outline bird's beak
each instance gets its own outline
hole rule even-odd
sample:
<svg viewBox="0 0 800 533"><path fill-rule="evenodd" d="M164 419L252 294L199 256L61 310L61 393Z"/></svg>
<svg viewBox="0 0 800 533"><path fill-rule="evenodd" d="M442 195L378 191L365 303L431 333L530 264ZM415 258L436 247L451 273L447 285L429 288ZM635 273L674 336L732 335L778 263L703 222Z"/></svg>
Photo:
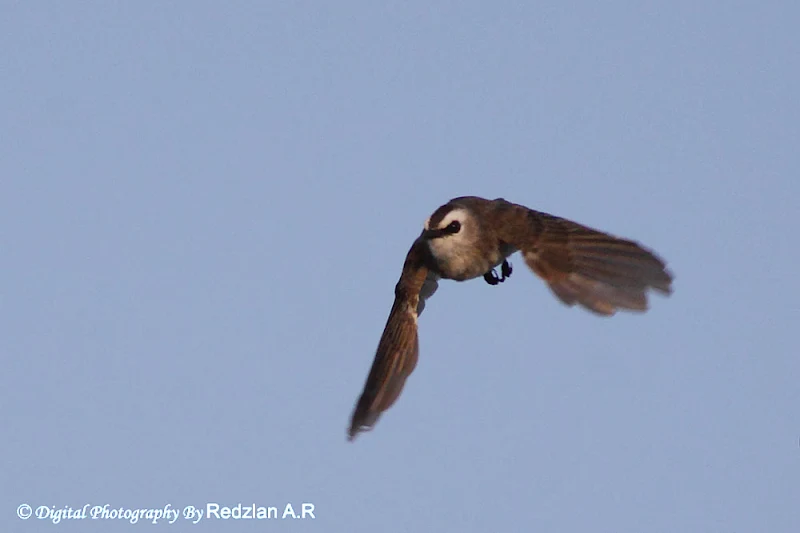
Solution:
<svg viewBox="0 0 800 533"><path fill-rule="evenodd" d="M422 232L420 237L425 240L429 240L440 236L441 234L441 230L435 229L424 229Z"/></svg>

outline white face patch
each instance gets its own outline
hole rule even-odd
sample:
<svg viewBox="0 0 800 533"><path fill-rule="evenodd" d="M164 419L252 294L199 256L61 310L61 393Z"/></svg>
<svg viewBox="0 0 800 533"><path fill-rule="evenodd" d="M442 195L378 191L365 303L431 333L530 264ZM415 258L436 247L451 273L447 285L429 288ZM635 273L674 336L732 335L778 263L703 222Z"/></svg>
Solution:
<svg viewBox="0 0 800 533"><path fill-rule="evenodd" d="M438 225L437 229L442 229L447 227L453 221L457 220L463 224L463 221L470 215L464 208L458 208L448 212Z"/></svg>

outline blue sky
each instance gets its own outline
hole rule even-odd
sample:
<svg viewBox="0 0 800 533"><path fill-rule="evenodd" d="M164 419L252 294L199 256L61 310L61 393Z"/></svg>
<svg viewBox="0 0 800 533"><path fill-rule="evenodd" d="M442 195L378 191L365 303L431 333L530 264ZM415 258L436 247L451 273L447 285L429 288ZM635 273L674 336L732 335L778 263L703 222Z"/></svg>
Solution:
<svg viewBox="0 0 800 533"><path fill-rule="evenodd" d="M38 2L3 2L0 21L0 242L3 275L0 284L0 411L4 425L0 524L8 531L86 531L85 522L19 521L17 505L141 507L315 503L316 520L201 522L191 530L394 531L796 532L800 527L800 364L795 343L800 289L796 240L800 133L798 7L790 2L553 3L409 2ZM637 240L666 257L676 277L672 298L653 297L650 313L605 319L562 306L516 256L514 277L502 285L443 282L420 320L421 356L402 396L371 432L348 444L346 425L371 363L407 249L434 208L459 195L498 196ZM109 522L91 526L114 532L154 526Z"/></svg>

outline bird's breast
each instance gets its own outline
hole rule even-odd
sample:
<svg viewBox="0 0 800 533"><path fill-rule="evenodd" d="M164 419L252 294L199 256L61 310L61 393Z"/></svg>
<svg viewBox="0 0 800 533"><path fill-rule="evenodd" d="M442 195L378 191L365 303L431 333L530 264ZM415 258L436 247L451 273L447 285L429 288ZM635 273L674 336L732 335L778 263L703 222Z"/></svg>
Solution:
<svg viewBox="0 0 800 533"><path fill-rule="evenodd" d="M505 257L498 248L488 249L482 249L478 247L467 247L451 242L446 239L433 239L428 242L431 253L432 262L431 269L437 272L442 278L463 281L481 276L502 262Z"/></svg>

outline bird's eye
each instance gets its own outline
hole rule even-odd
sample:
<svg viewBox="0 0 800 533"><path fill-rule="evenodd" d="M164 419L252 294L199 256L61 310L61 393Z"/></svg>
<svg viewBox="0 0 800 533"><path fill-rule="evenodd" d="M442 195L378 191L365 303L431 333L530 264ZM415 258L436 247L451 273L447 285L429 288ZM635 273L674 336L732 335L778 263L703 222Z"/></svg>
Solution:
<svg viewBox="0 0 800 533"><path fill-rule="evenodd" d="M448 233L452 233L453 234L458 233L459 229L460 230L461 226L460 222L456 220L454 220L446 228Z"/></svg>

